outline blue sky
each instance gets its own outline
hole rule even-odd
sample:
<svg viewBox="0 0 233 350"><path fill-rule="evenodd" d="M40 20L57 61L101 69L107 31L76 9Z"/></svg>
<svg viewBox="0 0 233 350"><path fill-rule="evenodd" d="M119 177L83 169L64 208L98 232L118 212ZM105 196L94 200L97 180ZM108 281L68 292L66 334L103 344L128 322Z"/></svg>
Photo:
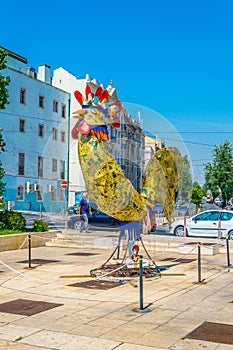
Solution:
<svg viewBox="0 0 233 350"><path fill-rule="evenodd" d="M91 0L87 1L52 2L42 0L36 3L29 1L13 1L1 5L1 25L0 44L28 59L28 65L37 68L37 64L48 63L53 70L61 66L80 78L88 73L106 86L112 78L120 100L148 108L159 113L176 129L185 143L190 155L196 180L203 182L202 164L210 161L214 144L218 145L226 139L233 141L233 0L152 0L138 1L134 0L100 1ZM176 131L172 129L169 133L158 122L155 115L150 117L142 115L145 127L165 140L166 144L171 144Z"/></svg>

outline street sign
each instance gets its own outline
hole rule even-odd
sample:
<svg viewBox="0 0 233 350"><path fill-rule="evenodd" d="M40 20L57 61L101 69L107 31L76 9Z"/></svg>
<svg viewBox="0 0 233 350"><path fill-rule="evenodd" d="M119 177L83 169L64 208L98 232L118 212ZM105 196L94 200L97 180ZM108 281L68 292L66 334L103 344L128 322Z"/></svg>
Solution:
<svg viewBox="0 0 233 350"><path fill-rule="evenodd" d="M61 184L61 188L66 189L68 186L68 182L66 181L62 181Z"/></svg>

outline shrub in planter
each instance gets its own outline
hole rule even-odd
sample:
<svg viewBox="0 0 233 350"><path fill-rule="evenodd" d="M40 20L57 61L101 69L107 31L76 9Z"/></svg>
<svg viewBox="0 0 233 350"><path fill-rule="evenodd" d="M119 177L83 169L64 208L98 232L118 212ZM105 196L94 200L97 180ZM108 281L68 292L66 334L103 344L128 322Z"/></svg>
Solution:
<svg viewBox="0 0 233 350"><path fill-rule="evenodd" d="M4 211L0 212L0 226L2 229L13 230L17 230L22 232L26 230L25 226L26 224L26 220L21 213L15 211L9 210Z"/></svg>
<svg viewBox="0 0 233 350"><path fill-rule="evenodd" d="M48 225L45 221L41 220L35 220L33 224L33 231L36 232L44 232L49 230L49 226Z"/></svg>
<svg viewBox="0 0 233 350"><path fill-rule="evenodd" d="M5 225L1 220L0 222L0 230L4 230L5 229Z"/></svg>

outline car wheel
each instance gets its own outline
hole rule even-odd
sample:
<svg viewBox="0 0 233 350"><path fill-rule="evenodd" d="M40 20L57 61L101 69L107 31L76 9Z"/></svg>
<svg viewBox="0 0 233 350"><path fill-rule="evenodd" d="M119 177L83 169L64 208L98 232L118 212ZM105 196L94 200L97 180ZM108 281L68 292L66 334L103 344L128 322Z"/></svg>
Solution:
<svg viewBox="0 0 233 350"><path fill-rule="evenodd" d="M229 235L229 239L232 240L233 240L233 230L232 230L227 234Z"/></svg>
<svg viewBox="0 0 233 350"><path fill-rule="evenodd" d="M184 236L184 226L180 226L182 225L178 226L177 226L174 231L174 234L177 236ZM188 235L187 232L187 227L186 230L186 235Z"/></svg>
<svg viewBox="0 0 233 350"><path fill-rule="evenodd" d="M75 221L73 225L73 227L75 230L79 230L80 228L80 221Z"/></svg>

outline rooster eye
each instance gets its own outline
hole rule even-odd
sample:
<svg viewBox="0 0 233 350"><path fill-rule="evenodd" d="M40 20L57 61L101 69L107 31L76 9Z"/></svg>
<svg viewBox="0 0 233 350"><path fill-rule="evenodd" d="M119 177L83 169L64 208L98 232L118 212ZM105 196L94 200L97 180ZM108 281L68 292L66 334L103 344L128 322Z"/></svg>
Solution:
<svg viewBox="0 0 233 350"><path fill-rule="evenodd" d="M96 109L92 109L92 114L96 114L97 112L97 110Z"/></svg>

